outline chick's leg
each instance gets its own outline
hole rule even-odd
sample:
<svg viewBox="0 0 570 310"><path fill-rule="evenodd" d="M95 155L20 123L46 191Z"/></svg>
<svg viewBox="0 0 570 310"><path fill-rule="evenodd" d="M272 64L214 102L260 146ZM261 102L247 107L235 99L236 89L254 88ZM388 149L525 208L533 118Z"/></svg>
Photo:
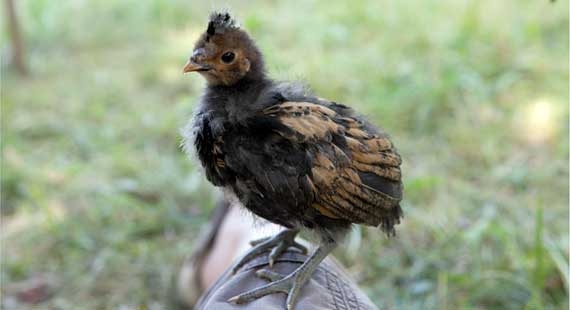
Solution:
<svg viewBox="0 0 570 310"><path fill-rule="evenodd" d="M304 254L307 254L307 248L294 240L299 231L298 229L287 229L280 232L275 236L253 241L251 243L253 248L246 253L234 266L231 270L234 274L244 265L249 261L264 252L271 251L269 255L269 266L272 267L277 257L283 253L287 248L292 247L296 248Z"/></svg>
<svg viewBox="0 0 570 310"><path fill-rule="evenodd" d="M309 281L314 271L322 261L336 246L336 242L332 241L328 241L321 244L309 258L298 268L289 275L283 276L274 272L265 269L257 271L257 276L272 281L271 283L244 293L233 297L227 301L234 302L239 304L243 303L247 303L267 295L277 293L283 293L287 294L286 305L287 310L292 310L295 304L301 289L305 283Z"/></svg>

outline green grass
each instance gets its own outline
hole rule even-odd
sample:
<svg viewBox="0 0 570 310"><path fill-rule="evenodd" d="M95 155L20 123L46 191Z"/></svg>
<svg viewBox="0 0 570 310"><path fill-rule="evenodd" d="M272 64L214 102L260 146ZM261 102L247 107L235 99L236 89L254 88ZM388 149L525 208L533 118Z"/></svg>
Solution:
<svg viewBox="0 0 570 310"><path fill-rule="evenodd" d="M262 48L273 76L282 79L303 79L321 96L354 106L391 133L404 158L405 218L395 239L387 239L376 229L358 229L337 253L373 301L387 309L568 309L568 158L569 154L568 67L568 3L564 1L370 1L347 3L322 1L240 1L231 7ZM201 30L212 4L174 0L72 1L22 0L18 2L31 76L21 78L2 61L2 287L41 274L52 275L58 284L57 293L41 306L62 309L95 309L142 306L156 309L165 305L170 278L192 247L201 225L206 221L216 195L195 164L181 152L179 130L188 120L204 82L198 76L184 76L179 72ZM6 33L2 34L2 56L7 56Z"/></svg>

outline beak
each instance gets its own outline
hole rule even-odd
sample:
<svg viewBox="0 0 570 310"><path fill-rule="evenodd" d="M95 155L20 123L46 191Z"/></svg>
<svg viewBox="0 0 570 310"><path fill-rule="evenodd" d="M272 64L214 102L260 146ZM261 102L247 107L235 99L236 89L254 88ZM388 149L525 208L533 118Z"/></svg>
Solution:
<svg viewBox="0 0 570 310"><path fill-rule="evenodd" d="M207 71L208 69L208 67L204 65L197 64L193 62L190 60L188 60L183 69L183 73L186 73L198 71Z"/></svg>

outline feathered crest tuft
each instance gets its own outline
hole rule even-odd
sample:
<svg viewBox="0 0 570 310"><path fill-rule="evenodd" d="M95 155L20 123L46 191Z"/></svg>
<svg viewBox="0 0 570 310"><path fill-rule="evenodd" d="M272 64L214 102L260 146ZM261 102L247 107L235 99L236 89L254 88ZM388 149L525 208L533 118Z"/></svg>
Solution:
<svg viewBox="0 0 570 310"><path fill-rule="evenodd" d="M239 24L232 18L228 12L214 12L211 13L208 25L207 32L208 35L221 34L225 33L227 31L239 28Z"/></svg>

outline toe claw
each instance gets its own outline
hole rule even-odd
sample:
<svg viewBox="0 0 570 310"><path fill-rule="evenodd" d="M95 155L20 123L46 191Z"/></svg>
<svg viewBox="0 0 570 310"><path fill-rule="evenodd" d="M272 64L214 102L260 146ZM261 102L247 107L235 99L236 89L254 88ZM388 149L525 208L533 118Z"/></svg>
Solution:
<svg viewBox="0 0 570 310"><path fill-rule="evenodd" d="M232 274L234 275L248 262L256 256L258 255L258 251L255 251L255 248L254 248L239 260L232 268Z"/></svg>
<svg viewBox="0 0 570 310"><path fill-rule="evenodd" d="M248 243L252 246L256 246L260 244L269 240L271 238L269 237L265 237L263 238L258 239L254 240L252 240Z"/></svg>
<svg viewBox="0 0 570 310"><path fill-rule="evenodd" d="M274 282L282 279L284 276L280 274L269 270L263 269L256 271L256 276L263 279L267 280L271 282Z"/></svg>
<svg viewBox="0 0 570 310"><path fill-rule="evenodd" d="M278 246L272 249L269 255L269 267L272 268L275 262L275 261L281 253L285 250L287 245L285 243L281 242Z"/></svg>

